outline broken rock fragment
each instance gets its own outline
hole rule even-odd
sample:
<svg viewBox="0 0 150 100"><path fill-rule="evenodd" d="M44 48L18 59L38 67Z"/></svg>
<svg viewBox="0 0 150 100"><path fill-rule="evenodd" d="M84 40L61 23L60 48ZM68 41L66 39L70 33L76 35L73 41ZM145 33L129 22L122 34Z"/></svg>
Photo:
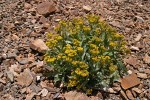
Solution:
<svg viewBox="0 0 150 100"><path fill-rule="evenodd" d="M36 50L40 52L46 52L44 51L48 50L48 48L45 43L44 43L42 39L39 39L32 41L30 45L30 47L34 50Z"/></svg>
<svg viewBox="0 0 150 100"><path fill-rule="evenodd" d="M87 11L91 11L92 7L88 5L84 5L83 8L83 9Z"/></svg>
<svg viewBox="0 0 150 100"><path fill-rule="evenodd" d="M33 77L29 69L25 69L24 72L19 75L16 80L17 80L17 84L21 85L22 86L28 86L32 83L33 79Z"/></svg>
<svg viewBox="0 0 150 100"><path fill-rule="evenodd" d="M47 15L55 11L56 11L56 10L55 6L53 2L46 1L42 3L37 6L37 12L42 15Z"/></svg>
<svg viewBox="0 0 150 100"><path fill-rule="evenodd" d="M121 85L124 90L125 88L125 90L135 86L139 84L140 84L140 80L138 79L136 74L131 74L131 75L124 77L126 78L121 79Z"/></svg>

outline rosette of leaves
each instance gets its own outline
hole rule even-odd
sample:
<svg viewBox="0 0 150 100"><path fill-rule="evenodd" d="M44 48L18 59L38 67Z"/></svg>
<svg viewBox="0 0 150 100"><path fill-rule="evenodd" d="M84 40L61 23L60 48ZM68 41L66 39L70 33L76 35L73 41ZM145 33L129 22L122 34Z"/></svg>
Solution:
<svg viewBox="0 0 150 100"><path fill-rule="evenodd" d="M109 86L126 72L126 69L122 62L122 57L129 52L129 50L126 46L127 42L123 40L124 36L116 31L116 30L109 25L104 21L100 21L100 20L99 16L93 15L87 15L86 17L76 18L70 21L61 21L55 29L56 33L55 34L51 33L47 33L47 40L46 44L49 48L44 58L47 63L53 70L49 73L54 79L55 84L58 84L63 83L68 89L72 88L76 88L78 90L82 90L88 92L86 93L91 93L93 88L105 88L109 87Z"/></svg>

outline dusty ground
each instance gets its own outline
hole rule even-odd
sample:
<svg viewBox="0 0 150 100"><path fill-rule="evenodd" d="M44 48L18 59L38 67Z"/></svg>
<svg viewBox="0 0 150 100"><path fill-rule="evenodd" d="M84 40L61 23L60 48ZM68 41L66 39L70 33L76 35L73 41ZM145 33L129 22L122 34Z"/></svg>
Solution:
<svg viewBox="0 0 150 100"><path fill-rule="evenodd" d="M45 16L40 14L37 10L37 5L38 5L46 0L0 0L0 100L39 100L46 100L61 99L65 98L69 100L73 99L68 97L74 95L74 92L66 94L62 94L60 89L53 86L52 82L42 75L42 71L49 68L43 61L42 53L38 50L33 50L30 44L36 39L42 39L44 42L46 39L45 35L47 31L48 32L53 31L53 29L58 22L63 19L70 19L74 17L83 16L89 13L93 13L99 15L104 19L111 25L117 28L118 32L123 33L125 37L129 44L128 45L132 52L124 60L129 74L131 74L130 78L132 79L133 83L138 80L141 82L136 85L134 83L132 87L129 83L123 83L129 86L128 90L120 87L122 86L118 85L116 90L114 85L110 90L106 92L102 91L98 92L95 96L88 97L84 96L80 93L77 93L81 100L86 99L99 100L116 100L127 99L146 100L150 99L150 35L150 0L51 0L54 2L53 6L57 9L50 8L53 12ZM136 77L132 78L132 73L135 73ZM77 98L74 100L80 100Z"/></svg>

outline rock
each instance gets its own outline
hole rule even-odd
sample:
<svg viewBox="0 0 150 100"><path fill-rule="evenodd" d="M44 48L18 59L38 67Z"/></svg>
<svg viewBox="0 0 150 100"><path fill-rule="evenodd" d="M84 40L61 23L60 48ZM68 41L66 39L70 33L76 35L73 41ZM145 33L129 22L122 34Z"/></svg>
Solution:
<svg viewBox="0 0 150 100"><path fill-rule="evenodd" d="M37 12L42 15L47 15L55 11L56 11L56 9L54 4L55 3L46 1L42 3L40 3L37 7Z"/></svg>
<svg viewBox="0 0 150 100"><path fill-rule="evenodd" d="M101 99L95 96L91 96L90 99L91 100L99 100Z"/></svg>
<svg viewBox="0 0 150 100"><path fill-rule="evenodd" d="M12 40L19 40L19 37L17 35L13 34L12 35Z"/></svg>
<svg viewBox="0 0 150 100"><path fill-rule="evenodd" d="M84 4L83 9L87 11L91 11L92 9L92 7L88 5L85 5Z"/></svg>
<svg viewBox="0 0 150 100"><path fill-rule="evenodd" d="M32 83L33 79L33 77L29 69L25 69L24 72L19 75L16 80L17 80L17 84L21 85L22 86L28 86Z"/></svg>
<svg viewBox="0 0 150 100"><path fill-rule="evenodd" d="M35 85L36 84L32 84L28 87L32 90L30 91L37 93L42 90L42 88Z"/></svg>
<svg viewBox="0 0 150 100"><path fill-rule="evenodd" d="M137 58L135 58L131 56L129 58L124 60L125 62L129 64L134 66L137 65Z"/></svg>
<svg viewBox="0 0 150 100"><path fill-rule="evenodd" d="M17 74L21 72L21 68L18 64L14 64L9 67L10 72L12 72L14 76L18 76L20 74Z"/></svg>
<svg viewBox="0 0 150 100"><path fill-rule="evenodd" d="M11 53L13 52L9 52L8 54L7 52L7 58L11 59L12 58L16 58L17 56L15 52Z"/></svg>
<svg viewBox="0 0 150 100"><path fill-rule="evenodd" d="M3 60L7 59L7 54L5 53L2 54L2 59L5 59Z"/></svg>
<svg viewBox="0 0 150 100"><path fill-rule="evenodd" d="M122 26L120 22L116 21L111 21L113 22L108 23L115 27L122 28Z"/></svg>
<svg viewBox="0 0 150 100"><path fill-rule="evenodd" d="M127 97L131 100L132 100L136 99L134 98L131 91L129 90L127 90L126 93Z"/></svg>
<svg viewBox="0 0 150 100"><path fill-rule="evenodd" d="M137 21L140 22L144 22L144 19L143 18L139 16L135 16Z"/></svg>
<svg viewBox="0 0 150 100"><path fill-rule="evenodd" d="M132 71L130 70L126 71L129 73L127 74L132 74Z"/></svg>
<svg viewBox="0 0 150 100"><path fill-rule="evenodd" d="M132 88L132 90L139 94L142 93L142 92L143 91L138 88Z"/></svg>
<svg viewBox="0 0 150 100"><path fill-rule="evenodd" d="M41 77L40 79L41 76L36 76L36 81L40 81Z"/></svg>
<svg viewBox="0 0 150 100"><path fill-rule="evenodd" d="M131 46L130 49L132 50L139 51L139 48L134 46Z"/></svg>
<svg viewBox="0 0 150 100"><path fill-rule="evenodd" d="M124 90L125 88L125 90L135 86L139 84L140 84L140 80L138 79L136 74L132 74L128 76L126 76L126 77L121 79L121 85ZM131 82L131 80L132 80L132 81Z"/></svg>
<svg viewBox="0 0 150 100"><path fill-rule="evenodd" d="M108 88L107 92L108 91L110 93L116 93L113 88Z"/></svg>
<svg viewBox="0 0 150 100"><path fill-rule="evenodd" d="M14 76L12 72L8 71L6 72L7 74L7 76L12 83L14 80Z"/></svg>
<svg viewBox="0 0 150 100"><path fill-rule="evenodd" d="M65 100L90 100L90 98L84 94L79 92L73 91L69 91L71 92L68 92L64 94Z"/></svg>
<svg viewBox="0 0 150 100"><path fill-rule="evenodd" d="M123 100L128 100L128 99L124 91L122 89L120 92L121 96L125 99Z"/></svg>
<svg viewBox="0 0 150 100"><path fill-rule="evenodd" d="M0 78L0 83L6 84L6 81ZM1 91L1 90L0 89L0 91Z"/></svg>
<svg viewBox="0 0 150 100"><path fill-rule="evenodd" d="M29 62L28 58L23 58L18 61L21 65L23 65L30 63Z"/></svg>
<svg viewBox="0 0 150 100"><path fill-rule="evenodd" d="M135 39L136 42L140 40L142 36L142 34L138 34L136 38Z"/></svg>
<svg viewBox="0 0 150 100"><path fill-rule="evenodd" d="M33 41L30 43L30 46L31 48L40 52L45 52L49 49L48 48L44 42L42 41L44 40L38 39Z"/></svg>
<svg viewBox="0 0 150 100"><path fill-rule="evenodd" d="M31 4L25 2L24 5L25 10L26 9L30 9L32 7Z"/></svg>
<svg viewBox="0 0 150 100"><path fill-rule="evenodd" d="M31 93L26 95L26 100L32 100L32 98L37 94L33 92Z"/></svg>
<svg viewBox="0 0 150 100"><path fill-rule="evenodd" d="M139 78L143 78L144 79L148 78L147 74L143 73L137 73L137 75Z"/></svg>
<svg viewBox="0 0 150 100"><path fill-rule="evenodd" d="M48 92L48 90L44 88L36 95L41 95L43 97L47 96Z"/></svg>
<svg viewBox="0 0 150 100"><path fill-rule="evenodd" d="M145 56L143 60L146 62L144 63L150 63L150 56L147 55L149 54L145 54Z"/></svg>
<svg viewBox="0 0 150 100"><path fill-rule="evenodd" d="M144 72L148 74L150 74L150 70L145 70Z"/></svg>

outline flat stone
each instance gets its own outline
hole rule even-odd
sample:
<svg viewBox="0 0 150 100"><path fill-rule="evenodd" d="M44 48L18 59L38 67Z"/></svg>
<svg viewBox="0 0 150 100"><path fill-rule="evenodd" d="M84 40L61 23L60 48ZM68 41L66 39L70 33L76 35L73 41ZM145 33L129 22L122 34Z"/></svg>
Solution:
<svg viewBox="0 0 150 100"><path fill-rule="evenodd" d="M51 13L55 11L56 11L56 10L55 6L53 2L46 1L41 3L37 6L37 12L42 15L46 15Z"/></svg>
<svg viewBox="0 0 150 100"><path fill-rule="evenodd" d="M126 76L126 77L121 79L121 85L124 90L125 88L125 90L135 86L139 84L140 84L140 80L138 79L136 74L132 74L128 76Z"/></svg>
<svg viewBox="0 0 150 100"><path fill-rule="evenodd" d="M142 93L142 92L143 91L138 88L132 88L132 90L139 94Z"/></svg>
<svg viewBox="0 0 150 100"><path fill-rule="evenodd" d="M92 9L92 7L88 5L85 5L84 4L83 9L87 11L91 11Z"/></svg>
<svg viewBox="0 0 150 100"><path fill-rule="evenodd" d="M127 97L131 100L132 100L136 99L134 98L131 91L129 90L127 90L126 93Z"/></svg>
<svg viewBox="0 0 150 100"><path fill-rule="evenodd" d="M137 73L137 75L139 78L143 78L144 79L148 78L147 74L143 73Z"/></svg>
<svg viewBox="0 0 150 100"><path fill-rule="evenodd" d="M45 88L44 88L36 95L41 95L43 97L47 96L48 92L49 91Z"/></svg>
<svg viewBox="0 0 150 100"><path fill-rule="evenodd" d="M134 46L131 46L130 49L132 50L139 51L139 48Z"/></svg>
<svg viewBox="0 0 150 100"><path fill-rule="evenodd" d="M125 62L129 64L134 66L137 65L138 61L137 63L137 58L132 57L128 57L130 58L124 60Z"/></svg>
<svg viewBox="0 0 150 100"><path fill-rule="evenodd" d="M123 100L129 100L126 95L124 91L122 89L120 92L121 96L125 99Z"/></svg>
<svg viewBox="0 0 150 100"><path fill-rule="evenodd" d="M138 34L136 38L135 39L136 42L140 40L142 36L142 34Z"/></svg>
<svg viewBox="0 0 150 100"><path fill-rule="evenodd" d="M17 80L17 84L24 86L29 86L32 82L33 81L33 77L29 69L25 69L24 72L19 75L16 80Z"/></svg>
<svg viewBox="0 0 150 100"><path fill-rule="evenodd" d="M12 83L14 80L14 76L12 72L8 71L6 72L7 74L7 76Z"/></svg>
<svg viewBox="0 0 150 100"><path fill-rule="evenodd" d="M32 100L32 98L37 94L33 92L31 93L26 95L26 100Z"/></svg>
<svg viewBox="0 0 150 100"><path fill-rule="evenodd" d="M143 60L146 62L144 63L150 63L150 56L147 55L149 54L146 54Z"/></svg>
<svg viewBox="0 0 150 100"><path fill-rule="evenodd" d="M35 40L30 43L30 47L34 50L36 50L40 52L45 52L49 49L48 48L45 43L44 43L42 39L37 39Z"/></svg>

